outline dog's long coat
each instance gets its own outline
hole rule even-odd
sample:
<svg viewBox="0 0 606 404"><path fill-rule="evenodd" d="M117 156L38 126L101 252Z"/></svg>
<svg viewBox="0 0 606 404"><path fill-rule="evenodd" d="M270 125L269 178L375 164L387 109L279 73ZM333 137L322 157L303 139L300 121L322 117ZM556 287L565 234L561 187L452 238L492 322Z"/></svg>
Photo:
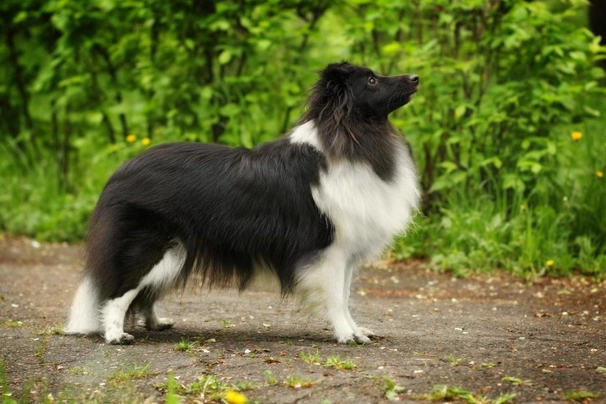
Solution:
<svg viewBox="0 0 606 404"><path fill-rule="evenodd" d="M381 76L366 68L340 62L323 70L310 98L308 111L299 124L285 137L251 150L196 143L176 143L157 146L126 163L109 180L90 219L85 273L74 300L66 332L77 334L103 332L108 343L130 343L134 338L123 331L126 312L139 313L149 329L164 329L172 323L155 315L154 304L166 291L185 282L192 272L199 273L208 284L222 286L235 282L243 290L259 272L268 271L276 275L285 294L293 292L323 311L331 322L337 341L369 342L370 331L357 326L350 314L348 304L352 275L362 263L379 255L395 235L405 229L420 200L416 174L409 149L387 118L388 114L408 102L419 84L416 76Z"/></svg>

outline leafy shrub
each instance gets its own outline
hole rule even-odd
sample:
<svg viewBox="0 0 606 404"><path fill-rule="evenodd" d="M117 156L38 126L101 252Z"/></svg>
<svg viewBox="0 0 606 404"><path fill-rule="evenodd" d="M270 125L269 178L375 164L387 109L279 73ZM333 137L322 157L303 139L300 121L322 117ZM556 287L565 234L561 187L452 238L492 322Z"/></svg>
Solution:
<svg viewBox="0 0 606 404"><path fill-rule="evenodd" d="M421 76L421 89L411 104L394 115L393 120L413 145L424 189L424 212L406 239L396 241L396 257L429 256L435 266L461 272L478 269L502 268L523 274L567 274L576 269L591 274L604 273L606 250L605 146L603 89L597 83L605 74L595 63L606 55L598 40L578 22L585 13L584 4L575 1L469 0L452 2L443 0L399 1L389 0L226 2L95 1L67 2L56 0L6 0L0 6L4 21L8 21L0 47L0 70L7 81L0 84L0 178L8 191L0 195L0 229L43 239L81 240L86 220L106 179L121 163L150 145L175 140L199 141L251 146L274 138L297 121L306 89L313 83L315 71L331 61L342 59L371 66L383 74L413 72ZM580 139L572 140L573 131L582 134Z"/></svg>

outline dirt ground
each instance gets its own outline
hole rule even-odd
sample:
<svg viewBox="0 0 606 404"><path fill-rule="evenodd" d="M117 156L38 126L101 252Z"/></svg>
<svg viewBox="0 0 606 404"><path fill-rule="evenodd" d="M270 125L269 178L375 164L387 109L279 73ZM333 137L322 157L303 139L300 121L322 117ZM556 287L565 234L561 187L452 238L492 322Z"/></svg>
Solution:
<svg viewBox="0 0 606 404"><path fill-rule="evenodd" d="M565 394L583 392L601 396L593 402L606 402L606 283L583 278L522 280L499 274L460 279L426 270L422 263L384 265L363 271L354 285L353 310L356 321L381 335L366 346L336 345L326 324L300 310L294 301L281 299L278 293L260 288L245 292L200 290L177 293L160 302L160 313L176 320L174 329L155 333L136 326L132 331L138 341L132 346L109 346L99 337L72 337L58 334L75 291L81 262L80 248L63 245L40 245L30 240L9 238L0 241L0 346L5 376L0 373L0 390L8 397L34 402L71 399L77 402L165 402L168 374L174 375L170 396L177 393L183 402L237 401L238 397L225 396L228 390L241 390L251 403L376 403L394 399L424 402L444 396L468 402L505 402L508 394L516 394L509 402L566 402Z"/></svg>

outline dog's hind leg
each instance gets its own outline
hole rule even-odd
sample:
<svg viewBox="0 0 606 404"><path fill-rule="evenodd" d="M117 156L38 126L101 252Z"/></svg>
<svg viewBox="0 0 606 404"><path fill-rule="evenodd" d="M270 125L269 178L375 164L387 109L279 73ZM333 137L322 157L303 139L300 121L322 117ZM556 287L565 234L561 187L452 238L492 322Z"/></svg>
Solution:
<svg viewBox="0 0 606 404"><path fill-rule="evenodd" d="M150 330L164 330L172 327L174 323L172 319L158 317L155 310L155 303L164 293L172 288L177 281L185 260L186 254L184 248L181 244L177 244L166 251L162 259L153 268L143 281L145 284L144 298L139 310L143 318L145 327Z"/></svg>
<svg viewBox="0 0 606 404"><path fill-rule="evenodd" d="M102 316L105 332L105 338L108 343L117 344L127 344L132 342L135 338L123 331L125 314L130 310L137 311L143 318L143 323L146 328L152 330L162 330L172 327L173 323L171 319L158 317L155 310L155 301L160 297L176 283L184 260L185 254L182 246L178 245L167 250L159 261L155 263L149 272L142 278L137 287L128 291L121 296L110 300L105 303Z"/></svg>
<svg viewBox="0 0 606 404"><path fill-rule="evenodd" d="M107 301L103 306L101 311L101 315L104 331L104 337L107 343L112 344L129 344L134 342L134 337L130 334L124 332L124 322L127 311L132 302L140 291L140 288L130 290L119 297Z"/></svg>
<svg viewBox="0 0 606 404"><path fill-rule="evenodd" d="M155 303L150 303L152 304L147 305L142 308L140 313L143 318L143 324L145 328L149 330L162 331L173 327L174 323L173 319L162 317L158 317L155 308Z"/></svg>
<svg viewBox="0 0 606 404"><path fill-rule="evenodd" d="M101 327L99 308L100 303L99 298L98 291L91 278L87 275L81 282L76 292L71 308L67 326L65 326L64 334L77 334L86 335L100 331Z"/></svg>
<svg viewBox="0 0 606 404"><path fill-rule="evenodd" d="M183 258L182 249L178 247L166 251L162 259L154 265L152 269L144 276L136 288L130 290L119 297L107 301L102 310L102 316L106 342L113 344L128 344L134 342L134 337L123 331L125 315L139 293L146 293L138 302L145 302L139 309L144 318L145 326L150 329L166 329L173 325L171 319L158 318L154 309L154 301L176 283L181 269Z"/></svg>

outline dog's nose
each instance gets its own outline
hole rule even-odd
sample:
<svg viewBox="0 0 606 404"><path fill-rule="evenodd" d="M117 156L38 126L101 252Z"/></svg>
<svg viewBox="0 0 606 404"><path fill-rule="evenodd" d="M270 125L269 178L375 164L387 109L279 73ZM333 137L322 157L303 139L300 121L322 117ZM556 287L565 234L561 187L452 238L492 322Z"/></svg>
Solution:
<svg viewBox="0 0 606 404"><path fill-rule="evenodd" d="M418 85L419 83L419 76L417 75L409 75L408 78L410 81Z"/></svg>

